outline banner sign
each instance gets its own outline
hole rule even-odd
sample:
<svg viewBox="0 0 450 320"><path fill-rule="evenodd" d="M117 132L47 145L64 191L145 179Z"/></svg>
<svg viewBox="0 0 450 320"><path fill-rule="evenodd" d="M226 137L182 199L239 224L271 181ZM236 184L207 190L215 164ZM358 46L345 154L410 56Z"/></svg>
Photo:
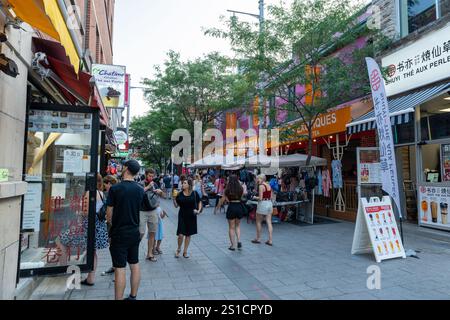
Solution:
<svg viewBox="0 0 450 320"><path fill-rule="evenodd" d="M99 90L104 106L108 108L125 108L126 86L126 68L123 66L106 65L94 64L92 68L92 75L94 76L96 84Z"/></svg>
<svg viewBox="0 0 450 320"><path fill-rule="evenodd" d="M450 39L448 36L450 33L450 24L444 28L434 32L416 41L412 44L382 59L382 63L383 67L388 68L388 77L386 83L387 96L390 96L407 91L447 78L450 73Z"/></svg>
<svg viewBox="0 0 450 320"><path fill-rule="evenodd" d="M380 202L380 198L371 198L369 202L366 198L361 198L358 212L355 232L352 249L352 254L360 254L373 252L378 264L383 260L398 258L406 258L406 254L403 245L395 217L390 197L384 197Z"/></svg>
<svg viewBox="0 0 450 320"><path fill-rule="evenodd" d="M376 61L371 58L366 58L371 86L378 133L380 156L380 163L382 186L383 190L391 196L397 207L401 219L402 217L401 202L400 202L395 150L391 120L389 110L388 100L386 95L385 86L380 69Z"/></svg>

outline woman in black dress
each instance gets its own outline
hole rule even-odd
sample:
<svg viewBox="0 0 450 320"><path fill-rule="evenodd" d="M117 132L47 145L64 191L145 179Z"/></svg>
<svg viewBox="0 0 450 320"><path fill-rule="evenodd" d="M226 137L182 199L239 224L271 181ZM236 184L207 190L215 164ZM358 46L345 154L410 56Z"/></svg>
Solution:
<svg viewBox="0 0 450 320"><path fill-rule="evenodd" d="M178 247L175 258L179 258L184 239L184 245L183 258L189 258L187 251L190 243L191 236L197 234L197 216L202 212L202 203L198 193L193 191L193 183L192 179L187 179L182 182L182 190L173 201L176 208L180 207L178 218L178 227L177 231L178 241Z"/></svg>
<svg viewBox="0 0 450 320"><path fill-rule="evenodd" d="M246 208L242 201L244 190L237 176L233 175L234 176L230 176L225 190L224 195L219 202L218 206L219 210L225 202L229 203L226 215L229 225L229 234L231 245L228 249L232 251L236 251L236 246L235 244L237 239L237 246L238 250L242 250L241 236L240 223L246 212Z"/></svg>

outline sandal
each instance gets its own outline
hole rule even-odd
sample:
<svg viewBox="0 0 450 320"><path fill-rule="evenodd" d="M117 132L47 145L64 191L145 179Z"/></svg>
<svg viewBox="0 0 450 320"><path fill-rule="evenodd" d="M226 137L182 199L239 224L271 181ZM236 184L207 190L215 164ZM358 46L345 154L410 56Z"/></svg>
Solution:
<svg viewBox="0 0 450 320"><path fill-rule="evenodd" d="M82 285L92 287L96 284L90 283L86 280L88 279L86 279L82 281L81 284Z"/></svg>
<svg viewBox="0 0 450 320"><path fill-rule="evenodd" d="M146 260L148 260L152 262L157 262L157 260L154 256L152 257L147 257Z"/></svg>
<svg viewBox="0 0 450 320"><path fill-rule="evenodd" d="M163 254L163 251L159 249L154 250L156 251L156 254L161 255Z"/></svg>
<svg viewBox="0 0 450 320"><path fill-rule="evenodd" d="M189 259L190 257L190 255L189 257L187 253L183 253L183 257L186 259Z"/></svg>
<svg viewBox="0 0 450 320"><path fill-rule="evenodd" d="M177 250L175 255L175 259L176 257L177 259L181 257L180 256L181 250Z"/></svg>
<svg viewBox="0 0 450 320"><path fill-rule="evenodd" d="M272 243L268 241L265 243L265 244L269 246L273 246L273 243Z"/></svg>
<svg viewBox="0 0 450 320"><path fill-rule="evenodd" d="M250 241L254 244L261 244L261 242L260 241L255 239L255 240Z"/></svg>

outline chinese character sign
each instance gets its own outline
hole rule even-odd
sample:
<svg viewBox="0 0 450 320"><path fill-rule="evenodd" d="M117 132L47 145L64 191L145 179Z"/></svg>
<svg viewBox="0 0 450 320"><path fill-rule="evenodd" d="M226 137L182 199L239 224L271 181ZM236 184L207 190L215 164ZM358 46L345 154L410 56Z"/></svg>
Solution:
<svg viewBox="0 0 450 320"><path fill-rule="evenodd" d="M383 190L389 194L393 199L398 208L400 217L402 217L400 203L397 170L393 137L391 120L390 118L388 102L386 94L385 86L380 69L376 61L371 58L366 58L374 103L374 108L378 130L380 152L381 172Z"/></svg>

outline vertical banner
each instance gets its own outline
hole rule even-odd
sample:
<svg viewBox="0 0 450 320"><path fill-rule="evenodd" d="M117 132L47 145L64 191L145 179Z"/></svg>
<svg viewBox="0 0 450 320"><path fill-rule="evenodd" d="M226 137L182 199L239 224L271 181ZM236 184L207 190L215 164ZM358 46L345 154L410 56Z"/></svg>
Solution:
<svg viewBox="0 0 450 320"><path fill-rule="evenodd" d="M382 185L383 190L391 196L397 207L401 219L402 217L402 212L400 204L399 190L395 151L391 121L390 117L388 101L386 93L385 84L379 67L375 60L371 58L366 58L371 86L378 133L380 154Z"/></svg>

